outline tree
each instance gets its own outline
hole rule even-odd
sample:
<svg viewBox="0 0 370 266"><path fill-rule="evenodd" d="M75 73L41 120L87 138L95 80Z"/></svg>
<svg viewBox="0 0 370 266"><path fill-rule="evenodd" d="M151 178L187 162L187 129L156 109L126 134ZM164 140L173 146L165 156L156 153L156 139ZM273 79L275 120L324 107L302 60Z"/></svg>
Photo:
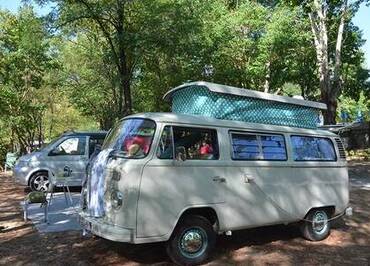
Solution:
<svg viewBox="0 0 370 266"><path fill-rule="evenodd" d="M7 12L0 11L0 27L2 30L0 34L0 56L1 60L0 73L0 105L2 106L0 114L2 118L9 126L12 134L20 144L22 151L25 151L26 147L32 147L35 141L38 140L40 146L43 140L42 119L45 109L44 104L39 101L37 97L37 91L41 88L44 81L43 77L47 70L52 68L52 60L48 53L49 47L48 34L44 28L42 20L36 17L31 6L25 5L20 10L18 16L13 15Z"/></svg>
<svg viewBox="0 0 370 266"><path fill-rule="evenodd" d="M137 40L138 29L133 21L138 8L136 6L141 4L135 1L125 0L106 0L102 1L92 0L76 0L72 1L56 0L45 1L39 0L40 5L49 2L53 2L56 6L54 14L56 18L56 25L59 29L67 25L70 30L76 33L80 30L92 31L99 34L104 38L110 53L111 59L114 64L120 88L117 98L118 113L120 117L132 113L132 101L131 90L133 74L135 67L140 56L137 51L139 44Z"/></svg>
<svg viewBox="0 0 370 266"><path fill-rule="evenodd" d="M324 112L324 122L327 124L335 124L336 120L337 99L341 92L343 87L342 64L342 55L344 34L346 25L357 10L360 4L365 1L360 0L350 3L346 0L342 1L313 0L311 1L287 1L296 4L301 4L306 11L310 20L317 60L321 98L321 101L327 104L327 111ZM335 47L330 50L331 43L334 38Z"/></svg>
<svg viewBox="0 0 370 266"><path fill-rule="evenodd" d="M92 117L99 123L101 129L108 129L112 127L114 122L120 117L119 102L119 94L121 90L118 78L115 72L115 64L111 62L111 58L110 54L106 49L106 44L104 38L100 35L93 32L85 33L80 32L76 35L73 41L67 40L63 40L63 48L61 48L61 63L63 66L61 90L65 92L69 99L84 115Z"/></svg>

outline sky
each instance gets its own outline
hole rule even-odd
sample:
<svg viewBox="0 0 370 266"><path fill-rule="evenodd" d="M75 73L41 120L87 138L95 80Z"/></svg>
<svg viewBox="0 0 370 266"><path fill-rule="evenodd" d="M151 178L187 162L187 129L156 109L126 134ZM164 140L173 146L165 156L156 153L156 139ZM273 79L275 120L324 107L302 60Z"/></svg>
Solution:
<svg viewBox="0 0 370 266"><path fill-rule="evenodd" d="M370 68L370 6L368 7L363 3L353 19L354 24L359 27L363 34L363 39L367 40L362 49L365 54L366 63L365 63L368 68ZM17 10L21 4L21 0L0 0L0 9L7 9L13 12L17 12ZM51 7L50 6L40 7L36 5L35 9L38 15L44 15L48 13Z"/></svg>

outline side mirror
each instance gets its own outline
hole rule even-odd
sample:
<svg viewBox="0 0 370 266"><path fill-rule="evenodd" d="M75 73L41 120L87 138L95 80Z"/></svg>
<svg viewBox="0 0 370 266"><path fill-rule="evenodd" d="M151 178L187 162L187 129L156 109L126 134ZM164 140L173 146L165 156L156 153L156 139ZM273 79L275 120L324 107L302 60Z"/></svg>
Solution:
<svg viewBox="0 0 370 266"><path fill-rule="evenodd" d="M57 155L58 154L58 150L55 148L51 150L48 155L51 156Z"/></svg>

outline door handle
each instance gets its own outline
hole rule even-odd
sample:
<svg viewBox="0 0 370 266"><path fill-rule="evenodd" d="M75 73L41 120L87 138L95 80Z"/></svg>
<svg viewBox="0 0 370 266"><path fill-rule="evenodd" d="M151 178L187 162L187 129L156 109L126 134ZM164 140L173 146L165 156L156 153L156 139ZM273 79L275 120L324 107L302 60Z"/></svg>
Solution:
<svg viewBox="0 0 370 266"><path fill-rule="evenodd" d="M215 182L224 183L226 182L226 179L219 176L216 176L211 179Z"/></svg>
<svg viewBox="0 0 370 266"><path fill-rule="evenodd" d="M246 183L250 183L254 181L254 177L252 175L246 174L244 176L244 182Z"/></svg>

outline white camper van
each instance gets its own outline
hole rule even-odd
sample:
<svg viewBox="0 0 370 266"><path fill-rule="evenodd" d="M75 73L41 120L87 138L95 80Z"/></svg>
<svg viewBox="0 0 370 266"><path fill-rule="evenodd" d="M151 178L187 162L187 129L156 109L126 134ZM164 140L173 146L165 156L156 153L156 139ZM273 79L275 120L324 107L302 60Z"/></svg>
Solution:
<svg viewBox="0 0 370 266"><path fill-rule="evenodd" d="M167 251L173 261L180 264L198 264L206 259L214 246L217 234L230 233L235 230L275 224L285 224L301 222L303 237L317 242L329 236L330 219L346 212L349 199L348 178L344 149L339 137L329 131L215 119L201 116L170 113L143 113L126 117L114 126L107 137L100 153L91 164L88 181L83 191L83 205L80 215L82 225L96 235L111 240L138 244L152 242L167 241Z"/></svg>

